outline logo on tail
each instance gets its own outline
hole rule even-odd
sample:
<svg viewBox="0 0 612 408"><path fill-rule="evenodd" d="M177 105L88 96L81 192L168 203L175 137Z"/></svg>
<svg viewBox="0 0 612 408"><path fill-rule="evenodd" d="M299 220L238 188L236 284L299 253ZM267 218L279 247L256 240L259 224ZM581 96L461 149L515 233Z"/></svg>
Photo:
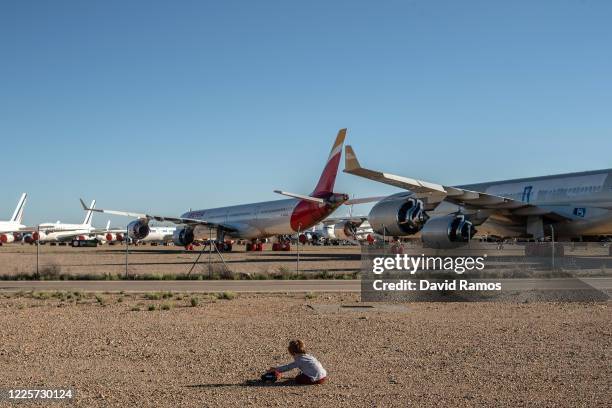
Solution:
<svg viewBox="0 0 612 408"><path fill-rule="evenodd" d="M88 207L91 209L87 210L83 224L86 225L91 225L92 221L93 211L92 211L95 207L96 200L92 200L91 205Z"/></svg>
<svg viewBox="0 0 612 408"><path fill-rule="evenodd" d="M13 214L10 221L15 222L21 224L22 222L24 210L27 199L27 194L23 193L20 198Z"/></svg>
<svg viewBox="0 0 612 408"><path fill-rule="evenodd" d="M316 197L324 197L333 193L334 186L337 174L342 151L343 144L346 136L347 129L345 127L344 129L340 129L335 140L326 164L318 182L311 196Z"/></svg>

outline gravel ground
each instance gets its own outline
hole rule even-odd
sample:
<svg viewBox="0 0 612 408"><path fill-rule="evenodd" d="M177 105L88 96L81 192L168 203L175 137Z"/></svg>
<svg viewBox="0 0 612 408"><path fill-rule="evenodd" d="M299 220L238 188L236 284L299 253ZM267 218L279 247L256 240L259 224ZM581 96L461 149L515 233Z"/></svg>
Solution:
<svg viewBox="0 0 612 408"><path fill-rule="evenodd" d="M0 299L0 361L1 387L74 387L77 406L301 406L581 406L585 407L610 406L612 323L609 303L532 303L414 303L402 308L379 309L334 307L334 305L357 305L359 295L240 295L229 301L198 294L199 305L190 307L191 296L175 295L167 299L147 300L143 294L105 294L97 299L93 296L37 299L21 294ZM257 378L267 367L290 360L285 350L289 339L300 337L329 371L329 383L319 386L295 386L288 382L273 386L252 386L244 382ZM158 310L163 303L171 306L171 310ZM45 298L51 294L43 293L36 297ZM149 304L159 307L149 312Z"/></svg>

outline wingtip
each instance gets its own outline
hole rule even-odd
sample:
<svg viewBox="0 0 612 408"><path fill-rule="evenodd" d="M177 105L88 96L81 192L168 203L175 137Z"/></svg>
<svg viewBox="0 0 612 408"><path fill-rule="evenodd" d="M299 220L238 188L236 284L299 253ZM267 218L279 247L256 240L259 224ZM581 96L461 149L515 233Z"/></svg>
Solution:
<svg viewBox="0 0 612 408"><path fill-rule="evenodd" d="M347 172L357 169L361 167L356 155L352 147L353 146L348 145L346 146L345 147L345 167L344 171Z"/></svg>
<svg viewBox="0 0 612 408"><path fill-rule="evenodd" d="M348 128L343 128L338 131L338 132L334 145L332 149L332 153L338 147L343 145L346 137L347 129Z"/></svg>

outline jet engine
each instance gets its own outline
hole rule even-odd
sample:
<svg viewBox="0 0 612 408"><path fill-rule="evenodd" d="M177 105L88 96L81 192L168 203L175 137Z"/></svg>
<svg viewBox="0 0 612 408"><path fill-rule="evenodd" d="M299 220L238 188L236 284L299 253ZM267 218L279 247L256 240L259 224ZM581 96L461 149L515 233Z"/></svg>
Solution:
<svg viewBox="0 0 612 408"><path fill-rule="evenodd" d="M36 232L25 234L23 237L23 241L29 244L32 244L39 240L39 238L42 242L46 236L46 234L42 232L41 233L34 231Z"/></svg>
<svg viewBox="0 0 612 408"><path fill-rule="evenodd" d="M368 217L369 222L374 231L381 234L396 236L405 236L415 234L421 230L429 217L424 210L424 205L422 201L414 197L408 197L404 196L392 196L377 203L371 210Z"/></svg>
<svg viewBox="0 0 612 408"><path fill-rule="evenodd" d="M10 243L15 241L15 236L11 233L2 233L4 234L0 234L0 243L4 244L5 243Z"/></svg>
<svg viewBox="0 0 612 408"><path fill-rule="evenodd" d="M337 223L332 226L331 231L330 238L333 238L341 240L350 240L354 239L357 229L356 224L348 220Z"/></svg>
<svg viewBox="0 0 612 408"><path fill-rule="evenodd" d="M150 232L150 228L146 219L141 219L134 221L130 222L127 227L129 237L133 240L140 240L146 238Z"/></svg>
<svg viewBox="0 0 612 408"><path fill-rule="evenodd" d="M111 242L122 242L123 240L123 235L120 233L107 233L105 236L106 241Z"/></svg>
<svg viewBox="0 0 612 408"><path fill-rule="evenodd" d="M187 246L194 242L195 237L194 236L194 232L193 228L186 227L184 228L177 228L173 234L173 241L175 245L180 246Z"/></svg>
<svg viewBox="0 0 612 408"><path fill-rule="evenodd" d="M464 215L451 214L444 216L436 217L427 221L421 232L421 238L425 246L432 248L443 249L454 248L468 242L474 235L476 231L472 223L466 219Z"/></svg>

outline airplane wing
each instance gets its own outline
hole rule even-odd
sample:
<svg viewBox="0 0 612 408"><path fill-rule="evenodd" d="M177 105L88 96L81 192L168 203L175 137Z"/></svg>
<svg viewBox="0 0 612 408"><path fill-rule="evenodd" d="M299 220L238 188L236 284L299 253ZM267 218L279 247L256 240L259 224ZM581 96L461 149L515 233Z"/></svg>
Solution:
<svg viewBox="0 0 612 408"><path fill-rule="evenodd" d="M330 224L334 224L345 221L349 221L354 223L358 226L362 224L363 222L367 220L367 216L347 216L345 217L329 217L322 221L322 223L326 225Z"/></svg>
<svg viewBox="0 0 612 408"><path fill-rule="evenodd" d="M366 203L377 202L387 197L385 196L375 196L371 197L353 198L344 202L344 205L354 205Z"/></svg>
<svg viewBox="0 0 612 408"><path fill-rule="evenodd" d="M142 219L153 220L160 222L171 222L179 225L204 226L221 229L228 231L232 231L236 229L222 224L213 223L198 219L178 217L171 217L154 215L143 213L130 212L93 208L88 208L84 201L80 199L81 204L84 210L98 212L108 214L124 216Z"/></svg>
<svg viewBox="0 0 612 408"><path fill-rule="evenodd" d="M88 233L93 234L95 234L100 235L108 233L125 233L127 229L123 228L124 229L117 228L109 229L95 228L97 229L93 229Z"/></svg>
<svg viewBox="0 0 612 408"><path fill-rule="evenodd" d="M569 218L565 215L557 213L552 210L509 198L461 188L449 186L372 170L361 167L354 151L351 146L346 146L344 172L408 190L412 192L426 204L426 209L431 210L444 200L468 209L487 210L494 212L500 212L505 215L516 216L543 216L557 221Z"/></svg>

